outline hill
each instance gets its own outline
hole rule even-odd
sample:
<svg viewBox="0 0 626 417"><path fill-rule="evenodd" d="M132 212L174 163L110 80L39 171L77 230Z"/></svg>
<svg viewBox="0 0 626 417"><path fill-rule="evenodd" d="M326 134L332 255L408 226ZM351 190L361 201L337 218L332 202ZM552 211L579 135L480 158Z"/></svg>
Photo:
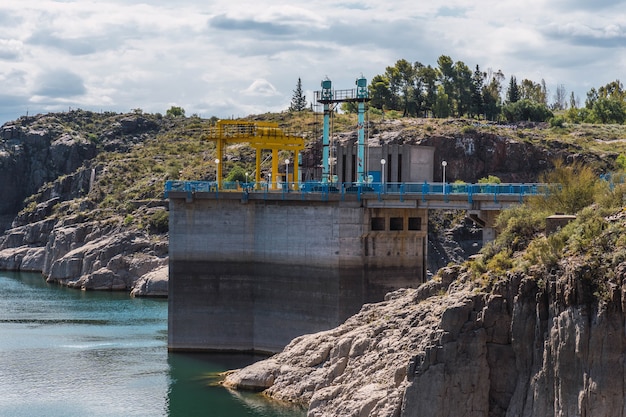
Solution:
<svg viewBox="0 0 626 417"><path fill-rule="evenodd" d="M25 117L2 126L0 148L0 177L5 185L0 210L2 236L0 240L0 268L11 270L41 271L49 281L84 289L110 289L131 291L135 294L166 295L167 265L167 202L163 200L163 185L167 179L210 180L215 179L215 144L207 140L206 132L213 121L196 117L168 117L136 111L126 114L74 111ZM436 147L435 166L444 158L448 163L448 179L471 182L494 174L504 181L534 181L557 160L584 161L600 173L611 171L619 155L626 152L626 130L623 126L577 125L562 127L528 123L505 125L456 119L383 119L379 117L368 120L367 139L370 144L389 142L421 144ZM321 115L309 112L251 115L248 120L271 120L292 131L300 132L309 140L304 158L320 158ZM238 167L251 173L254 169L254 151L245 145L228 147L223 167L226 174ZM333 118L333 140L342 141L356 140L356 115L336 114ZM432 269L467 256L449 241L438 251L444 255L432 264Z"/></svg>

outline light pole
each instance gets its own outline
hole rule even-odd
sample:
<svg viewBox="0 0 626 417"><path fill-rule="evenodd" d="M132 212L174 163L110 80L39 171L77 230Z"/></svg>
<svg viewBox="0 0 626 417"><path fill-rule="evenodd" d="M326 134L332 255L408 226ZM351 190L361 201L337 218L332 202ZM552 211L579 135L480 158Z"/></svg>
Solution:
<svg viewBox="0 0 626 417"><path fill-rule="evenodd" d="M385 182L385 167L386 161L385 159L381 159L380 164L381 162L381 187L383 188L383 192L384 192Z"/></svg>
<svg viewBox="0 0 626 417"><path fill-rule="evenodd" d="M218 158L216 158L214 162L215 162L216 166L216 188L219 188L219 167L220 159Z"/></svg>
<svg viewBox="0 0 626 417"><path fill-rule="evenodd" d="M286 175L285 182L287 189L288 192L289 190L289 177L288 179L289 171L289 163L290 163L289 159L285 159L286 171Z"/></svg>
<svg viewBox="0 0 626 417"><path fill-rule="evenodd" d="M442 165L443 175L442 173L443 183L443 191L445 195L446 187L446 169L447 163L444 159L441 164Z"/></svg>

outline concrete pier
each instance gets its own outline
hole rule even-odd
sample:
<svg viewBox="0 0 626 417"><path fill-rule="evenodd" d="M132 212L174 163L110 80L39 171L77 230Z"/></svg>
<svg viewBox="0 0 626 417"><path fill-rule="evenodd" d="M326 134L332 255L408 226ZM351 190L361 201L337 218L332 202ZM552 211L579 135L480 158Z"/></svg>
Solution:
<svg viewBox="0 0 626 417"><path fill-rule="evenodd" d="M297 196L276 194L270 198L238 193L197 193L191 198L184 192L171 192L170 197L170 258L168 346L170 350L200 350L277 352L298 335L334 328L359 310L364 303L381 301L386 293L397 288L418 286L424 279L427 242L427 210L417 207L416 202L392 202L360 200L355 197L331 200L313 199L303 201Z"/></svg>

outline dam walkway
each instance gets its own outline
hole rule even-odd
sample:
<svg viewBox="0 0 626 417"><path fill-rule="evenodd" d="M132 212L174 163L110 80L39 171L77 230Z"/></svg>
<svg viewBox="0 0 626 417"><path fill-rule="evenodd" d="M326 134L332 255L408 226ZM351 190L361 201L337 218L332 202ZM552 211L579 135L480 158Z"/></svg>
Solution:
<svg viewBox="0 0 626 417"><path fill-rule="evenodd" d="M227 199L241 198L243 202L252 199L256 200L355 201L368 200L370 207L377 204L388 205L417 205L424 208L435 209L500 210L511 205L519 204L531 196L546 195L550 189L547 184L539 183L474 184L433 182L413 183L371 183L367 184L310 182L294 183L277 182L271 183L265 182L257 183L221 182L219 189L215 181L167 181L165 187L165 198L174 195L179 198L183 197L190 201L196 198Z"/></svg>

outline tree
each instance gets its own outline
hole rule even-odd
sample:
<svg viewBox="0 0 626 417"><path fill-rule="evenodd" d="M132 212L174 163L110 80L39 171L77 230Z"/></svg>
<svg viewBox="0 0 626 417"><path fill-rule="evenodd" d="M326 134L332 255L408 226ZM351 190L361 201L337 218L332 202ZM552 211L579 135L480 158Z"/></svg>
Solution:
<svg viewBox="0 0 626 417"><path fill-rule="evenodd" d="M293 94L289 108L289 112L299 112L303 111L307 109L307 105L306 96L303 94L301 78L298 78L296 89L293 92Z"/></svg>
<svg viewBox="0 0 626 417"><path fill-rule="evenodd" d="M449 115L452 111L453 107L453 100L455 96L454 88L455 78L455 73L453 60L448 56L442 55L437 60L441 85L446 96L448 101L447 105L448 113Z"/></svg>
<svg viewBox="0 0 626 417"><path fill-rule="evenodd" d="M485 81L486 73L481 71L477 64L475 70L472 76L471 85L471 104L469 113L471 117L483 115L484 111L484 102L482 93L482 89Z"/></svg>
<svg viewBox="0 0 626 417"><path fill-rule="evenodd" d="M456 104L456 114L460 117L470 112L472 101L472 72L466 64L460 61L457 61L454 66L455 78L454 82L455 86Z"/></svg>
<svg viewBox="0 0 626 417"><path fill-rule="evenodd" d="M516 80L516 76L511 76L510 79L509 86L507 90L507 102L510 103L514 103L520 100L520 90Z"/></svg>
<svg viewBox="0 0 626 417"><path fill-rule="evenodd" d="M450 116L451 110L449 104L449 98L445 91L442 85L438 86L438 90L435 105L433 109L433 113L434 117L441 118L446 118Z"/></svg>
<svg viewBox="0 0 626 417"><path fill-rule="evenodd" d="M552 113L544 104L531 101L526 99L523 99L516 102L508 103L503 107L502 112L503 116L510 122L527 121L541 122L546 121L554 115Z"/></svg>
<svg viewBox="0 0 626 417"><path fill-rule="evenodd" d="M524 79L520 84L520 99L526 99L535 102L543 104L547 103L545 92L541 84L533 82L533 81L528 79Z"/></svg>
<svg viewBox="0 0 626 417"><path fill-rule="evenodd" d="M567 103L566 92L565 87L563 84L559 84L557 87L554 98L554 101L552 105L552 109L557 111L564 110L566 109Z"/></svg>
<svg viewBox="0 0 626 417"><path fill-rule="evenodd" d="M489 68L486 79L489 80L487 84L483 86L483 97L485 116L488 120L496 120L500 114L501 102L501 98L500 96L502 87L502 83L505 77L501 70L494 72Z"/></svg>
<svg viewBox="0 0 626 417"><path fill-rule="evenodd" d="M176 106L171 106L166 112L166 116L169 117L184 117L185 115L185 111L182 107Z"/></svg>
<svg viewBox="0 0 626 417"><path fill-rule="evenodd" d="M373 77L369 87L370 101L370 105L375 108L381 109L388 108L390 101L391 94L388 77L382 75L377 75Z"/></svg>
<svg viewBox="0 0 626 417"><path fill-rule="evenodd" d="M426 66L418 69L418 76L420 79L423 86L424 92L424 104L423 104L425 112L434 112L435 105L437 100L437 94L438 90L437 85L438 71L430 65Z"/></svg>

